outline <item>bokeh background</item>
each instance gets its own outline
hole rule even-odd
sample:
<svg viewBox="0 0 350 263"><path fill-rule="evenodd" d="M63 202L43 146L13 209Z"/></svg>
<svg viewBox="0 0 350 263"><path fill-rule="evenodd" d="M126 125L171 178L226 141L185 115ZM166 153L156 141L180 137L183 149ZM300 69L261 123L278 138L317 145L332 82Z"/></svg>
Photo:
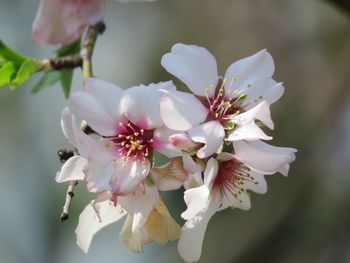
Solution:
<svg viewBox="0 0 350 263"><path fill-rule="evenodd" d="M292 165L288 179L278 175L267 176L269 188L267 195L253 194L251 211L229 210L218 213L210 222L205 238L201 262L281 262L285 263L304 262L350 262L350 36L349 3L342 0L343 8L327 1L315 0L159 0L154 3L135 3L123 4L107 1L107 32L98 39L94 59L95 75L124 87L173 78L160 67L160 58L177 42L196 44L207 47L217 58L221 75L233 61L266 48L273 54L276 66L275 79L285 83L286 93L272 108L276 129L269 134L274 136L273 144L298 148L297 160ZM59 86L53 86L34 96L30 92L36 77L13 92L4 87L0 91L0 263L141 262L182 262L176 251L176 241L164 246L156 244L147 245L143 255L132 254L118 242L118 236L122 222L110 225L96 235L88 255L83 254L75 244L74 232L80 211L94 196L87 194L83 183L78 186L71 210L71 219L61 224L59 217L65 197L66 185L55 184L54 177L60 166L56 153L58 149L70 146L63 137L60 127L60 113L67 103ZM33 46L31 42L31 26L40 0L0 0L0 38L20 53L36 57L51 57L55 48ZM181 192L172 192L165 196L172 212L177 215L184 207ZM73 89L81 88L81 74L76 70Z"/></svg>

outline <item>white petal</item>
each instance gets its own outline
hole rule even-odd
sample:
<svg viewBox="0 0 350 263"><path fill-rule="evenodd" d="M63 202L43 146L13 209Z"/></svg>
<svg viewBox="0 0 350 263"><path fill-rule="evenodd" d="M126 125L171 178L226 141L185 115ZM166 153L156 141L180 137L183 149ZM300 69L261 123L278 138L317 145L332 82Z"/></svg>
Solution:
<svg viewBox="0 0 350 263"><path fill-rule="evenodd" d="M60 172L58 172L56 177L55 179L57 183L68 182L66 181L84 180L85 176L83 172L84 169L87 163L87 159L77 155L70 158L64 163L62 167Z"/></svg>
<svg viewBox="0 0 350 263"><path fill-rule="evenodd" d="M186 220L190 219L196 216L201 210L205 209L208 205L210 195L210 191L207 185L202 185L202 186L194 188L189 189L184 192L184 199L187 206L187 210L184 211L180 216Z"/></svg>
<svg viewBox="0 0 350 263"><path fill-rule="evenodd" d="M161 61L162 66L170 73L178 78L187 85L194 94L201 96L206 96L205 89L207 89L211 86L216 87L218 80L217 66L216 61L212 54L207 49L193 45L175 44L172 48L171 52L164 55Z"/></svg>
<svg viewBox="0 0 350 263"><path fill-rule="evenodd" d="M284 88L282 83L278 83L272 79L267 77L258 79L250 84L250 88L246 88L243 92L246 96L242 106L246 111L252 108L262 101L266 101L270 105L276 101L282 96L284 92Z"/></svg>
<svg viewBox="0 0 350 263"><path fill-rule="evenodd" d="M237 197L234 196L230 193L226 193L222 195L222 204L220 208L218 210L220 211L225 209L229 207L233 207L238 208L244 210L248 210L252 207L251 206L250 198L246 191L242 191Z"/></svg>
<svg viewBox="0 0 350 263"><path fill-rule="evenodd" d="M172 92L166 92L166 96L161 99L160 106L160 113L163 121L166 126L171 129L179 131L185 131L203 122L206 118L208 114L208 109L193 95L188 93L177 91Z"/></svg>
<svg viewBox="0 0 350 263"><path fill-rule="evenodd" d="M271 136L267 136L255 123L254 120L252 120L246 124L240 125L232 131L228 133L227 140L228 141L251 140L260 140L258 139L265 140L271 140L272 138Z"/></svg>
<svg viewBox="0 0 350 263"><path fill-rule="evenodd" d="M161 166L152 168L150 172L150 176L157 189L161 191L165 191L174 190L180 188L187 178L188 174L184 168L182 163L182 159L178 157L179 158L174 158L169 162Z"/></svg>
<svg viewBox="0 0 350 263"><path fill-rule="evenodd" d="M133 123L138 127L147 130L151 130L157 128L163 127L163 122L160 115L160 101L164 94L160 89L165 90L175 90L175 87L171 81L166 82L161 82L157 84L151 84L147 86L143 85L138 86L128 89L125 93L121 101L121 110L129 120Z"/></svg>
<svg viewBox="0 0 350 263"><path fill-rule="evenodd" d="M286 165L287 165L295 160L295 155L296 149L283 147L276 147L265 143L260 141L237 141L233 143L235 153L235 157L242 162L249 166L253 169L261 173L266 174L272 174L278 171L285 171Z"/></svg>
<svg viewBox="0 0 350 263"><path fill-rule="evenodd" d="M186 222L182 228L182 232L180 238L178 242L178 251L183 260L187 262L194 262L199 260L201 254L203 241L205 233L208 223L212 216L216 213L218 206L217 200L213 200L208 203L208 206L201 211L195 216Z"/></svg>
<svg viewBox="0 0 350 263"><path fill-rule="evenodd" d="M94 206L93 208L93 203L90 203L79 216L79 221L78 226L75 232L77 237L77 243L80 248L86 253L88 252L93 236L101 229L106 226L119 220L127 213L119 208L120 207L115 207L111 201L107 200L99 203L99 212L97 216Z"/></svg>
<svg viewBox="0 0 350 263"><path fill-rule="evenodd" d="M96 141L83 132L80 128L76 123L74 115L70 112L70 110L66 107L63 111L62 113L61 122L62 129L65 136L69 141L69 142L77 148L79 152L79 154L83 156L83 157L87 157L90 152L91 149L96 142Z"/></svg>
<svg viewBox="0 0 350 263"><path fill-rule="evenodd" d="M177 131L171 130L166 127L161 127L163 128L157 129L154 132L153 138L154 142L152 144L153 149L165 155L169 158L177 157L182 155L182 151L171 143L170 138L174 133L177 133Z"/></svg>
<svg viewBox="0 0 350 263"><path fill-rule="evenodd" d="M197 151L197 156L200 158L204 158L209 156L217 152L223 141L225 134L224 128L222 126L219 121L210 121L189 130L188 133L192 140L196 142L206 144L202 148Z"/></svg>
<svg viewBox="0 0 350 263"><path fill-rule="evenodd" d="M219 167L218 161L214 158L210 158L207 163L206 170L205 168L204 175L204 181L205 185L207 185L209 189L212 189L212 186L216 177L218 173Z"/></svg>
<svg viewBox="0 0 350 263"><path fill-rule="evenodd" d="M110 136L115 135L119 122L123 121L119 108L120 100L122 96L123 92L119 87L107 82L94 78L90 78L84 81L84 90L75 92L71 96L71 102L79 114L88 124L94 130L104 136Z"/></svg>
<svg viewBox="0 0 350 263"><path fill-rule="evenodd" d="M266 50L262 50L257 53L253 55L239 60L233 63L227 70L225 75L226 83L225 87L226 91L232 90L236 90L241 91L246 88L246 84L252 84L256 79L265 78L271 78L274 72L274 63L272 57Z"/></svg>
<svg viewBox="0 0 350 263"><path fill-rule="evenodd" d="M191 156L185 155L183 155L183 166L186 171L187 171L188 175L188 176L186 180L183 184L184 187L187 191L187 189L196 187L200 186L204 184L202 177L202 169L200 165L193 160Z"/></svg>
<svg viewBox="0 0 350 263"><path fill-rule="evenodd" d="M248 180L244 180L243 183L243 188L249 190L262 194L266 193L267 189L267 184L265 178L264 180L264 175L254 171L250 171L250 175L253 180L253 181Z"/></svg>
<svg viewBox="0 0 350 263"><path fill-rule="evenodd" d="M144 240L147 240L147 237L143 236L141 229L146 222L149 215L153 209L159 202L160 198L157 188L154 186L148 186L147 183L139 186L135 192L131 193L126 196L119 197L118 201L121 205L133 218L132 229L132 233L140 235Z"/></svg>

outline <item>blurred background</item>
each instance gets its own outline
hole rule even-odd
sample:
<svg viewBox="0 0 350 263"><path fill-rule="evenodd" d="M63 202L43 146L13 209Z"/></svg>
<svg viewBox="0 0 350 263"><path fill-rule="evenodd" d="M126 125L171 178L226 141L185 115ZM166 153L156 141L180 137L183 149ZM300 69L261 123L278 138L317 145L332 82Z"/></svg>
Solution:
<svg viewBox="0 0 350 263"><path fill-rule="evenodd" d="M245 0L159 0L154 3L136 3L122 4L107 0L106 33L98 39L94 59L95 75L124 87L173 78L160 65L161 56L170 50L173 44L180 42L207 47L217 59L221 75L233 61L266 48L272 53L276 65L275 80L285 82L285 95L271 108L276 129L271 132L274 145L295 147L299 150L296 162L292 164L288 179L278 175L267 176L269 191L264 195L252 194L252 209L247 212L239 210L226 210L216 214L209 224L205 238L200 262L281 262L285 263L304 262L350 262L350 26L348 1L340 1L340 6L325 0ZM0 89L0 263L19 263L120 262L182 263L177 253L175 241L166 245L151 244L145 246L143 255L132 254L118 242L118 236L122 222L108 226L95 236L88 255L83 254L76 245L74 232L80 212L94 197L86 193L84 184L78 185L69 221L61 224L59 217L65 199L66 185L55 184L54 178L61 165L56 155L57 149L69 147L60 129L60 117L63 107L67 105L60 87L56 85L33 96L30 91L37 78L32 78L29 82L12 92L7 88ZM35 57L51 57L55 48L33 46L31 42L31 26L40 0L0 0L0 38L18 52ZM176 219L184 207L181 192L172 192L164 196ZM81 73L76 69L74 89L81 88Z"/></svg>

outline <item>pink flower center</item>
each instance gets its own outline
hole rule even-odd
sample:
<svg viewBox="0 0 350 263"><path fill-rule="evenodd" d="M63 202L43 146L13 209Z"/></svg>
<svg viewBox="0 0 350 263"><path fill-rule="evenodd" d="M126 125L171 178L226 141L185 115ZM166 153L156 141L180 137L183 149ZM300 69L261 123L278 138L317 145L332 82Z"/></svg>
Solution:
<svg viewBox="0 0 350 263"><path fill-rule="evenodd" d="M147 130L141 129L129 121L127 124L120 123L118 129L118 133L116 136L106 137L111 140L118 145L118 149L119 155L125 157L127 161L130 158L146 160L153 152L153 130Z"/></svg>
<svg viewBox="0 0 350 263"><path fill-rule="evenodd" d="M214 182L213 188L218 191L222 194L227 195L232 194L238 201L241 193L246 191L244 186L244 182L247 181L251 182L255 184L259 183L249 174L250 168L244 165L236 159L231 159L233 160L225 161L220 163L219 170Z"/></svg>
<svg viewBox="0 0 350 263"><path fill-rule="evenodd" d="M244 94L230 94L233 96L228 96L225 92L224 86L226 81L221 78L219 80L214 94L209 95L209 89L206 90L206 97L201 97L200 99L204 105L209 109L209 113L208 117L212 120L218 120L222 122L226 121L230 119L235 115L236 115L245 111L240 107L241 102L244 100L245 96ZM213 87L210 88L213 89Z"/></svg>

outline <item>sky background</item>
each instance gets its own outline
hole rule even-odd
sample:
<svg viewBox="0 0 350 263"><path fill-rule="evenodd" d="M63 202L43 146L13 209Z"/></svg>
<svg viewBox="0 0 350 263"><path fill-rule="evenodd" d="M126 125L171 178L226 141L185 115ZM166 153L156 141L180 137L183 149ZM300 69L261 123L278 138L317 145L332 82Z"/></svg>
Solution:
<svg viewBox="0 0 350 263"><path fill-rule="evenodd" d="M267 176L268 193L264 195L252 194L252 207L250 211L226 210L215 215L209 224L204 242L201 263L222 262L281 262L285 263L304 262L350 262L350 50L350 26L349 13L321 0L259 0L159 0L154 3L141 3L123 4L107 1L106 32L98 40L94 55L94 71L96 76L125 88L140 84L174 79L160 66L160 58L177 42L207 47L216 56L221 76L232 62L266 48L274 57L276 68L274 79L284 82L286 88L284 96L271 107L276 129L268 133L274 137L272 144L297 148L299 152L287 179L279 174ZM61 166L56 154L58 149L71 147L65 139L60 129L60 117L63 108L68 105L59 86L53 86L36 95L31 95L31 87L39 77L35 77L12 92L7 87L0 90L0 263L128 262L177 263L183 262L177 254L176 241L165 245L152 244L145 246L143 255L133 254L119 243L118 236L122 222L108 226L95 236L88 255L83 254L76 245L74 232L80 212L93 198L81 183L77 188L69 221L61 224L59 217L65 199L66 185L58 185L53 179ZM40 58L51 57L55 48L34 46L31 41L31 25L39 4L39 0L0 0L0 38L15 50L26 55ZM181 191L164 195L169 207L176 218L184 208ZM81 73L76 69L73 89L81 89Z"/></svg>

